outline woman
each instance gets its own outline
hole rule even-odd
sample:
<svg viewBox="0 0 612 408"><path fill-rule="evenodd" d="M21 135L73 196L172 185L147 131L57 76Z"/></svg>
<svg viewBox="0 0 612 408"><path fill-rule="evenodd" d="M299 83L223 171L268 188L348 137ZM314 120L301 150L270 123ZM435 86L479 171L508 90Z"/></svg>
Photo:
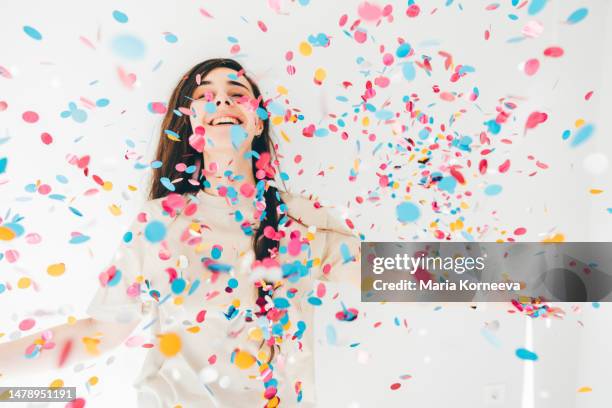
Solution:
<svg viewBox="0 0 612 408"><path fill-rule="evenodd" d="M152 331L150 349L136 384L140 407L236 407L315 406L313 340L313 307L321 302L316 280L343 280L359 284L359 238L316 201L275 188L276 172L270 133L270 119L259 89L237 61L226 59L213 59L201 62L184 75L173 92L162 125L149 198L128 231L112 263L100 276L100 287L88 309L91 318L50 329L57 346L51 349L32 348L40 334L1 345L0 354L6 365L0 368L6 379L17 368L57 367L58 357L63 365L107 351L122 343L139 323ZM23 354L28 345L37 357L24 361Z"/></svg>

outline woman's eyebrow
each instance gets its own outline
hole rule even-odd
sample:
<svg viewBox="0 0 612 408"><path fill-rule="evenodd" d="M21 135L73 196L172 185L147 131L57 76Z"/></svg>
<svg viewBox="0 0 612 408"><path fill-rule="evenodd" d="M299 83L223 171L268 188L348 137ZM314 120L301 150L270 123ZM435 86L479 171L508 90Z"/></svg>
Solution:
<svg viewBox="0 0 612 408"><path fill-rule="evenodd" d="M244 88L250 92L250 91L247 86L237 81L232 80L228 80L227 83L231 85L234 85L239 86ZM210 81L203 81L199 84L202 85L210 85L213 83Z"/></svg>

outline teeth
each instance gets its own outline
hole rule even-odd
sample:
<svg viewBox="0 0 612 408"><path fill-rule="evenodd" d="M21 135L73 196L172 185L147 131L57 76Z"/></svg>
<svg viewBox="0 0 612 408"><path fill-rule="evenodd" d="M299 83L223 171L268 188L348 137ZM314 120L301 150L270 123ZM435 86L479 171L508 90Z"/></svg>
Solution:
<svg viewBox="0 0 612 408"><path fill-rule="evenodd" d="M220 123L227 122L234 124L239 124L240 122L236 119L232 117L220 117L214 119L211 124L214 125L216 125Z"/></svg>

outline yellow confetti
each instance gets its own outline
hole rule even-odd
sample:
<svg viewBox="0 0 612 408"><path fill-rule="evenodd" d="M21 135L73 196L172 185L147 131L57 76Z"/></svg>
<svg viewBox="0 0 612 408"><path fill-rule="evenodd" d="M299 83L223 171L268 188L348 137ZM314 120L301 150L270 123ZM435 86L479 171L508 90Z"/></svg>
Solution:
<svg viewBox="0 0 612 408"><path fill-rule="evenodd" d="M85 349L88 354L95 355L99 355L100 353L98 346L100 342L100 340L96 338L84 337L83 336L82 341L84 343Z"/></svg>
<svg viewBox="0 0 612 408"><path fill-rule="evenodd" d="M256 361L255 357L253 356L249 353L241 350L236 353L234 361L237 366L242 369L247 369L253 365Z"/></svg>
<svg viewBox="0 0 612 408"><path fill-rule="evenodd" d="M164 356L168 357L172 357L176 355L181 349L182 344L180 336L175 333L166 333L159 336L159 343L160 351Z"/></svg>
<svg viewBox="0 0 612 408"><path fill-rule="evenodd" d="M179 305L183 304L184 300L185 299L181 296L176 296L173 301L175 305Z"/></svg>
<svg viewBox="0 0 612 408"><path fill-rule="evenodd" d="M50 276L57 277L62 275L65 271L65 264L63 263L59 263L57 264L53 264L48 266L47 268L47 272Z"/></svg>
<svg viewBox="0 0 612 408"><path fill-rule="evenodd" d="M0 240L7 241L9 241L15 238L16 234L15 233L12 229L2 226L0 226Z"/></svg>
<svg viewBox="0 0 612 408"><path fill-rule="evenodd" d="M288 90L283 86L279 85L278 87L277 85L277 92L282 95L286 95L288 94Z"/></svg>
<svg viewBox="0 0 612 408"><path fill-rule="evenodd" d="M114 204L113 203L110 207L109 205L109 210L113 216L120 216L122 213L121 208Z"/></svg>
<svg viewBox="0 0 612 408"><path fill-rule="evenodd" d="M541 242L548 243L553 243L564 242L565 240L564 234L558 233L551 237L546 238Z"/></svg>
<svg viewBox="0 0 612 408"><path fill-rule="evenodd" d="M97 376L93 376L89 378L88 383L93 386L97 384L99 380Z"/></svg>
<svg viewBox="0 0 612 408"><path fill-rule="evenodd" d="M318 68L315 72L315 80L321 83L325 80L327 74L326 73L325 69L321 68Z"/></svg>
<svg viewBox="0 0 612 408"><path fill-rule="evenodd" d="M589 190L591 194L595 194L594 195L603 193L603 190L599 189L591 189Z"/></svg>
<svg viewBox="0 0 612 408"><path fill-rule="evenodd" d="M253 327L255 328L251 328L248 332L248 338L253 341L260 342L263 338L263 331L258 327Z"/></svg>
<svg viewBox="0 0 612 408"><path fill-rule="evenodd" d="M128 185L128 189L131 191L137 191L138 189L137 187L132 185Z"/></svg>
<svg viewBox="0 0 612 408"><path fill-rule="evenodd" d="M187 328L187 331L191 333L195 333L194 334L199 332L200 331L200 327L198 326L194 326Z"/></svg>
<svg viewBox="0 0 612 408"><path fill-rule="evenodd" d="M585 124L585 120L583 119L577 119L575 122L575 127L578 127L576 128L583 126Z"/></svg>
<svg viewBox="0 0 612 408"><path fill-rule="evenodd" d="M281 116L273 116L272 119L272 124L276 126L277 126L283 123L283 117Z"/></svg>
<svg viewBox="0 0 612 408"><path fill-rule="evenodd" d="M73 325L77 322L77 321L76 317L72 316L69 316L67 320L68 324Z"/></svg>
<svg viewBox="0 0 612 408"><path fill-rule="evenodd" d="M60 388L64 386L64 381L61 379L55 379L50 383L49 388Z"/></svg>
<svg viewBox="0 0 612 408"><path fill-rule="evenodd" d="M291 142L290 138L288 136L285 132L281 130L281 135L286 142Z"/></svg>
<svg viewBox="0 0 612 408"><path fill-rule="evenodd" d="M585 387L580 387L578 390L578 392L582 393L591 392L592 390L592 388L587 386L583 386Z"/></svg>
<svg viewBox="0 0 612 408"><path fill-rule="evenodd" d="M27 288L31 285L31 281L29 278L25 277L19 279L17 284L18 288L23 289Z"/></svg>
<svg viewBox="0 0 612 408"><path fill-rule="evenodd" d="M310 56L312 53L312 46L306 42L301 42L299 46L299 51L301 55L306 56Z"/></svg>
<svg viewBox="0 0 612 408"><path fill-rule="evenodd" d="M112 182L108 181L105 181L102 187L105 191L111 191L113 187L113 186Z"/></svg>

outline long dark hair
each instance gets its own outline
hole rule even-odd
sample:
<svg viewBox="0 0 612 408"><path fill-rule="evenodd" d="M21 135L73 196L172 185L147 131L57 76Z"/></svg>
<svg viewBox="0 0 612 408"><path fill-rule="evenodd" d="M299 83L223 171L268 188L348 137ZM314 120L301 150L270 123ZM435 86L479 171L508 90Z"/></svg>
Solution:
<svg viewBox="0 0 612 408"><path fill-rule="evenodd" d="M259 106L264 109L266 104L256 83L245 74L242 65L233 59L216 58L207 60L194 66L181 78L171 95L162 124L155 159L163 164L159 167L154 169L151 182L149 196L151 200L167 196L170 192L159 179L165 177L172 181L174 192L179 194L196 193L205 185L206 178L204 172L203 154L194 149L188 141L193 132L188 115L176 113L180 107L189 108L194 90L198 85L196 78L204 79L213 69L221 67L233 69L246 78L252 87L255 96L259 101ZM263 232L268 225L278 231L279 217L278 209L283 202L277 189L268 182L274 179L273 172L266 172L264 194L266 209L258 228L251 238L256 260L263 260L270 256L270 251L279 248L279 241L266 237ZM278 166L275 147L270 136L269 116L263 121L264 125L261 135L252 139L251 149L259 154L270 154L272 165ZM187 167L196 166L195 177L190 177L176 169L176 163L184 163ZM259 286L258 304L262 311L265 304L264 296L272 293L272 289L266 290ZM180 137L179 141L173 140L166 136L172 132ZM256 161L252 160L252 170L255 178L257 170ZM273 286L267 281L267 288Z"/></svg>

